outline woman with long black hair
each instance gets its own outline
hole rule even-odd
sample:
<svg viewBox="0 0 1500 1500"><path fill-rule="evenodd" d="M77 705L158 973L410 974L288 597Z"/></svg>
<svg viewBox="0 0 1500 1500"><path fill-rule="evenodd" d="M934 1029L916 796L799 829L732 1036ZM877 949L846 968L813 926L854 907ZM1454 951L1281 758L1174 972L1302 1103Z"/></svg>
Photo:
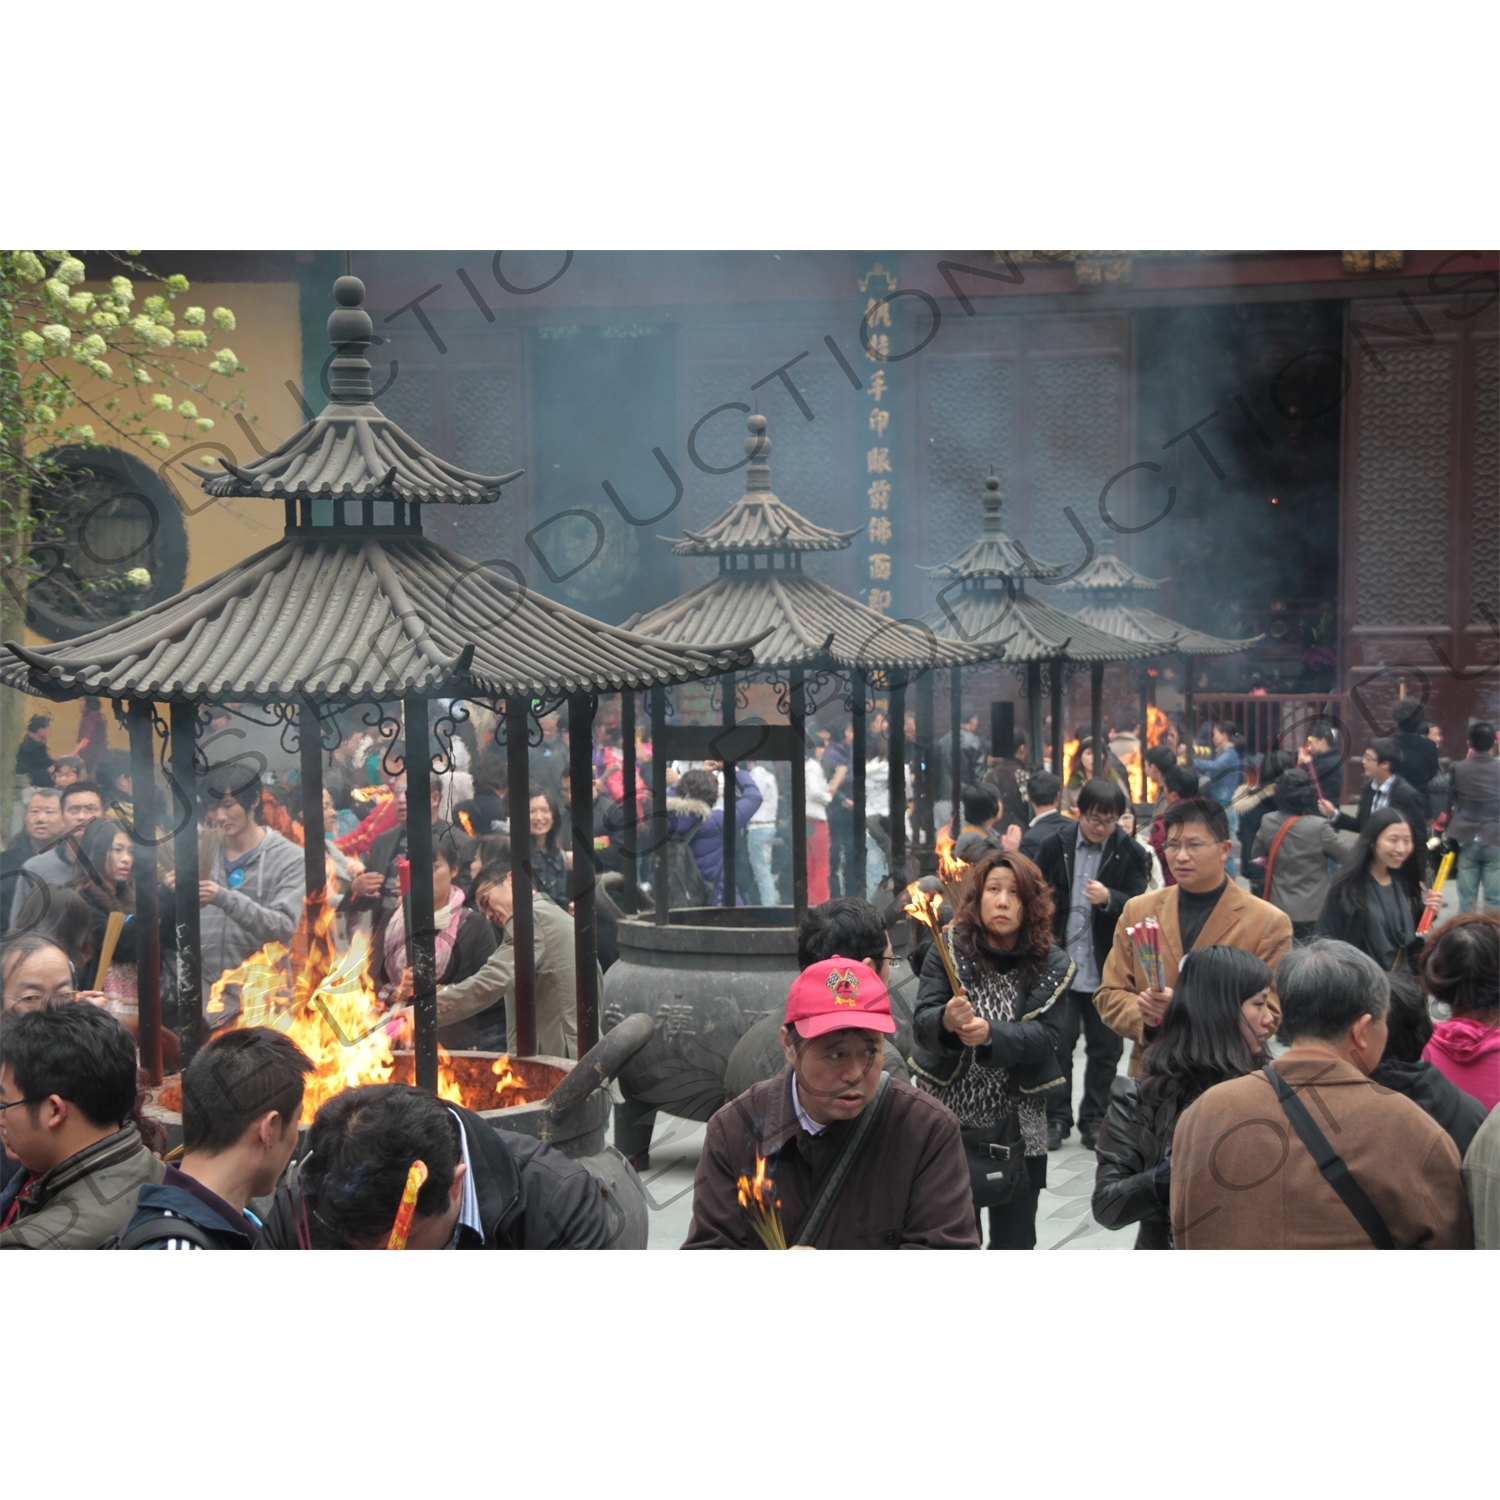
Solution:
<svg viewBox="0 0 1500 1500"><path fill-rule="evenodd" d="M955 966L963 990L955 995L936 951L924 959L913 1024L912 1082L944 1102L959 1119L973 1186L976 1220L982 1234L981 1210L989 1208L991 1249L1033 1249L1038 1196L1047 1179L1046 1094L1064 1084L1057 1058L1057 1002L1071 982L1075 965L1052 941L1053 896L1049 884L1036 865L1020 853L995 852L967 870L954 920L939 936Z"/></svg>
<svg viewBox="0 0 1500 1500"><path fill-rule="evenodd" d="M1273 973L1262 960L1245 950L1216 944L1186 954L1159 1033L1143 1053L1140 1076L1118 1082L1096 1145L1097 1164L1092 1209L1095 1220L1109 1230L1139 1224L1135 1249L1172 1249L1169 1202L1172 1136L1179 1116L1207 1089L1260 1068L1275 1015L1268 996Z"/></svg>
<svg viewBox="0 0 1500 1500"><path fill-rule="evenodd" d="M571 902L570 879L571 852L563 848L560 841L561 811L557 800L549 790L533 790L529 804L529 823L531 838L531 865L534 887L544 892L558 905L566 910Z"/></svg>
<svg viewBox="0 0 1500 1500"><path fill-rule="evenodd" d="M1422 889L1420 857L1410 822L1402 812L1390 806L1369 816L1340 874L1332 882L1318 922L1317 935L1340 939L1368 954L1388 973L1404 962L1409 970L1415 963L1425 942L1415 932L1425 906L1435 910L1441 905L1441 896Z"/></svg>

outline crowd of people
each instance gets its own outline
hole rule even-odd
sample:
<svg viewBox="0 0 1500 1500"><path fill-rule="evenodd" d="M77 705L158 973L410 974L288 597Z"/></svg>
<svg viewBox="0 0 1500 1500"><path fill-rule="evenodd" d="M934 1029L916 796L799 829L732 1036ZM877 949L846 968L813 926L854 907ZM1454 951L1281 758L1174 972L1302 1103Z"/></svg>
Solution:
<svg viewBox="0 0 1500 1500"><path fill-rule="evenodd" d="M786 1066L734 1096L708 1125L686 1248L752 1246L766 1240L740 1179L774 1181L776 1234L805 1247L1033 1248L1049 1157L1076 1131L1098 1161L1092 1211L1108 1229L1135 1227L1137 1247L1500 1247L1500 768L1493 725L1471 725L1466 756L1443 769L1420 722L1353 748L1321 724L1295 749L1250 759L1231 724L1171 732L1124 764L1118 735L1096 744L1082 731L1064 767L1030 766L1023 737L1006 758L986 757L975 717L936 756L960 757L961 804L938 807L960 866L946 925L909 957L918 982L909 1028L897 1025L888 990L893 887L889 820L877 792L889 727L876 716L866 747L867 827L852 826L852 734L836 725L812 735L806 771L811 907L784 1013L766 1032ZM321 1107L297 1151L307 1059L279 1030L240 1024L227 974L269 943L288 943L303 915L305 838L323 838L341 941L366 933L374 988L397 1013L410 1001L405 777L400 741L351 729L331 759L320 806L304 809L296 780L219 765L199 781L202 1014L211 1034L182 1075L183 1150L171 1163L142 1089L135 1042L139 943L129 760L49 755L39 720L21 753L35 780L4 864L0 988L0 1248L361 1248L389 1243L412 1160L424 1162L403 1242L457 1248L608 1245L616 1230L599 1184L547 1145L491 1130L478 1116L399 1084L347 1090ZM473 730L432 792L440 1038L447 1047L515 1051L513 870L526 859L534 887L538 1051L577 1057L567 728L549 716L531 753L527 803L512 818L503 751ZM724 767L711 762L667 768L670 898L677 906L721 902L726 868ZM752 762L735 768L741 901L775 902L788 792L784 771ZM595 862L603 874L602 965L622 862L623 754L607 730L594 747ZM164 995L175 997L176 885L168 867L157 889ZM1443 923L1432 874L1445 852L1457 863L1460 914ZM1366 782L1351 812L1340 806L1344 759L1358 747ZM649 818L650 749L637 754L638 813ZM167 1065L192 1023L168 1003ZM853 891L853 839L864 836L869 884ZM1154 929L1154 957L1133 935Z"/></svg>

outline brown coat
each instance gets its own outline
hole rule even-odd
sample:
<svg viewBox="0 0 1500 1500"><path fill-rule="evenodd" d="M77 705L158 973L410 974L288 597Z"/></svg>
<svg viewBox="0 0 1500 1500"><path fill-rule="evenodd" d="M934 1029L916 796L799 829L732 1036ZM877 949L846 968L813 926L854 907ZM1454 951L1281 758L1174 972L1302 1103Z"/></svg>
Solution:
<svg viewBox="0 0 1500 1500"><path fill-rule="evenodd" d="M892 1078L883 1109L814 1245L817 1249L979 1248L969 1171L956 1118L942 1103ZM839 1122L813 1137L799 1125L792 1099L789 1067L774 1078L758 1083L719 1110L709 1122L695 1180L693 1216L684 1248L762 1248L736 1195L739 1176L754 1176L757 1151L766 1158L781 1206L781 1218L788 1243L793 1243L855 1122Z"/></svg>
<svg viewBox="0 0 1500 1500"><path fill-rule="evenodd" d="M1154 915L1159 922L1166 988L1174 988L1182 955L1181 935L1177 913L1179 887L1172 886L1129 899L1119 918L1094 1003L1107 1026L1135 1043L1128 1069L1130 1076L1139 1074L1140 1056L1145 1044L1144 1025L1137 996L1149 986L1138 965L1128 927ZM1216 945L1235 946L1258 956L1274 970L1293 944L1292 921L1274 906L1241 890L1231 879L1204 926L1195 946L1201 948ZM1273 987L1272 998L1277 1024L1281 1017Z"/></svg>
<svg viewBox="0 0 1500 1500"><path fill-rule="evenodd" d="M1174 1131L1170 1214L1178 1249L1371 1249L1372 1242L1323 1175L1289 1121L1270 1083L1258 1072L1208 1089L1185 1113ZM1388 1226L1397 1249L1472 1249L1473 1235L1456 1146L1446 1131L1410 1100L1376 1084L1342 1059L1294 1048L1275 1061L1276 1070L1297 1089L1312 1116Z"/></svg>

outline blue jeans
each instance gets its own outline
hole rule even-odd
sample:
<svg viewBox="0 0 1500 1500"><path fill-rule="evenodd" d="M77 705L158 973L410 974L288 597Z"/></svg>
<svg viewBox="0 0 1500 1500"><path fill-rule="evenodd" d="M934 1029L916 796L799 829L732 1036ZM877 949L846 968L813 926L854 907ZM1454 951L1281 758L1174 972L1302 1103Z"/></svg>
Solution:
<svg viewBox="0 0 1500 1500"><path fill-rule="evenodd" d="M776 830L773 824L752 824L747 825L746 834L749 859L756 883L761 905L779 905L779 897L771 863L770 845Z"/></svg>
<svg viewBox="0 0 1500 1500"><path fill-rule="evenodd" d="M1232 879L1240 875L1239 860L1239 827L1240 817L1238 811L1226 806L1224 808L1229 826L1229 836L1231 844L1231 854L1226 863L1226 875Z"/></svg>
<svg viewBox="0 0 1500 1500"><path fill-rule="evenodd" d="M874 838L867 831L866 837L867 887L867 900L874 901L880 884L885 878L888 872L887 856Z"/></svg>
<svg viewBox="0 0 1500 1500"><path fill-rule="evenodd" d="M1472 913L1475 909L1477 897L1482 884L1486 910L1492 913L1500 910L1500 846L1488 846L1478 843L1461 845L1457 862L1460 913Z"/></svg>

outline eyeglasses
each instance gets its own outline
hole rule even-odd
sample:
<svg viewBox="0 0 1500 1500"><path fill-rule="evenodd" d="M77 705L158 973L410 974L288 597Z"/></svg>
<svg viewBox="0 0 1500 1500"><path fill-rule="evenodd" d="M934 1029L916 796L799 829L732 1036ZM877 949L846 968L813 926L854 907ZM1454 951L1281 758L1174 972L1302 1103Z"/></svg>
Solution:
<svg viewBox="0 0 1500 1500"><path fill-rule="evenodd" d="M1165 844L1165 851L1170 855L1185 853L1192 857L1196 857L1205 851L1218 848L1218 844L1202 841L1188 841L1186 842Z"/></svg>
<svg viewBox="0 0 1500 1500"><path fill-rule="evenodd" d="M1080 821L1088 823L1092 827L1104 829L1116 827L1122 815L1118 814L1102 814L1091 811L1080 814Z"/></svg>
<svg viewBox="0 0 1500 1500"><path fill-rule="evenodd" d="M889 970L894 970L900 966L901 960L894 953L888 952L880 956L880 964Z"/></svg>
<svg viewBox="0 0 1500 1500"><path fill-rule="evenodd" d="M6 1103L0 1102L0 1112L23 1105L31 1105L46 1102L44 1099L25 1099L13 1101Z"/></svg>

